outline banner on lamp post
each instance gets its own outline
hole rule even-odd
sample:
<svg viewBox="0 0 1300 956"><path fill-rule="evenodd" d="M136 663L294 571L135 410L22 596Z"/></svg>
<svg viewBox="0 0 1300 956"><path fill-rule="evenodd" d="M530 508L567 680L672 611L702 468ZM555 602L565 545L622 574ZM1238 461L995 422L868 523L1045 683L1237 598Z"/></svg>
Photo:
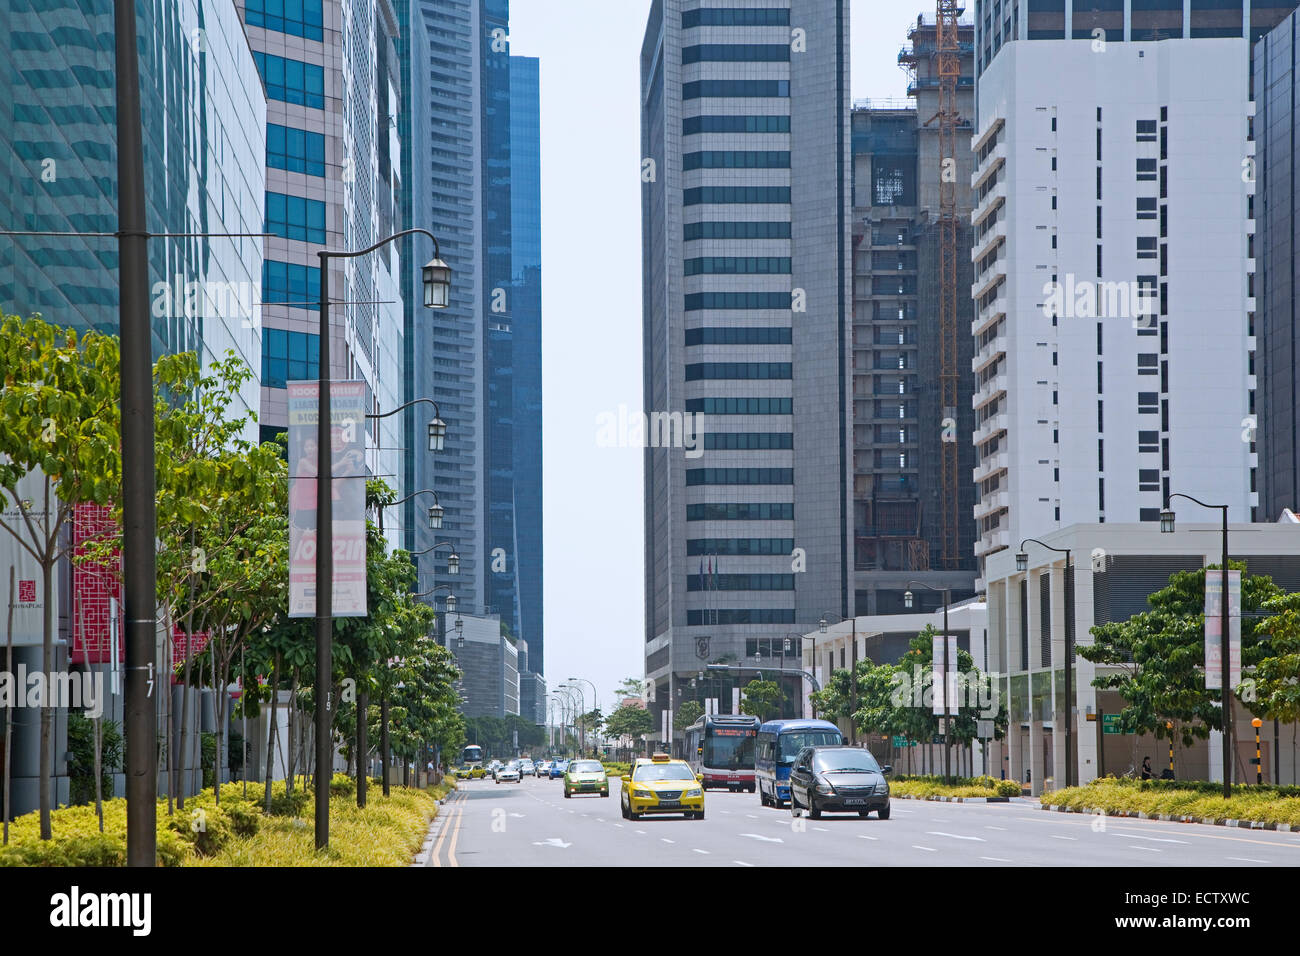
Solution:
<svg viewBox="0 0 1300 956"><path fill-rule="evenodd" d="M361 381L330 382L333 565L332 617L366 616L365 459L365 383ZM313 617L316 613L316 576L317 423L319 384L315 381L290 381L288 385L290 568L289 617Z"/></svg>
<svg viewBox="0 0 1300 956"><path fill-rule="evenodd" d="M946 712L945 701L951 701L954 715L960 706L960 700L957 693L958 671L957 638L953 635L947 636L948 659L947 687L944 680L944 636L935 634L932 638L932 683L933 693L932 714L943 716Z"/></svg>
<svg viewBox="0 0 1300 956"><path fill-rule="evenodd" d="M1222 689L1221 629L1222 625L1222 571L1207 570L1205 581L1205 641L1206 689ZM1230 671L1229 678L1233 689L1241 684L1241 571L1230 569L1228 573L1229 600L1228 607L1229 621Z"/></svg>

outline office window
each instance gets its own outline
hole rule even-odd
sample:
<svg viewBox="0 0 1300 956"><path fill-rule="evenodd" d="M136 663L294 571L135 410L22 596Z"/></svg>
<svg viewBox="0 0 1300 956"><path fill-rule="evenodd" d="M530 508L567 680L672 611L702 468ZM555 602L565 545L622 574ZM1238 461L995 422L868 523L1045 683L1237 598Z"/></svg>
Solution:
<svg viewBox="0 0 1300 956"><path fill-rule="evenodd" d="M318 41L323 40L323 0L245 0L245 25L259 27Z"/></svg>
<svg viewBox="0 0 1300 956"><path fill-rule="evenodd" d="M320 293L320 268L266 259L263 263L263 279L262 298L265 303L283 304L291 307L318 308Z"/></svg>
<svg viewBox="0 0 1300 956"><path fill-rule="evenodd" d="M1137 366L1139 375L1154 375L1158 373L1159 363L1159 358L1157 353L1139 353L1137 356Z"/></svg>
<svg viewBox="0 0 1300 956"><path fill-rule="evenodd" d="M1136 123L1136 142L1155 142L1157 138L1158 124L1156 120L1138 120Z"/></svg>
<svg viewBox="0 0 1300 956"><path fill-rule="evenodd" d="M760 310L765 309L790 311L791 305L791 294L787 292L707 292L686 294L685 299L685 311L720 310Z"/></svg>
<svg viewBox="0 0 1300 956"><path fill-rule="evenodd" d="M790 24L790 11L786 8L767 9L763 8L703 8L684 11L682 15L682 28L687 29L703 26L785 26Z"/></svg>
<svg viewBox="0 0 1300 956"><path fill-rule="evenodd" d="M1157 160L1153 159L1144 159L1140 158L1136 160L1136 175L1137 181L1155 181L1157 178Z"/></svg>
<svg viewBox="0 0 1300 956"><path fill-rule="evenodd" d="M791 257L739 257L708 256L689 259L684 261L684 276L719 274L723 275L736 274L791 274Z"/></svg>
<svg viewBox="0 0 1300 956"><path fill-rule="evenodd" d="M714 362L686 364L685 368L685 381L749 379L792 379L792 363L771 362L767 363Z"/></svg>
<svg viewBox="0 0 1300 956"><path fill-rule="evenodd" d="M789 62L791 50L790 43L782 44L699 44L682 48L682 65L704 62Z"/></svg>
<svg viewBox="0 0 1300 956"><path fill-rule="evenodd" d="M790 151L740 150L707 150L687 153L683 157L683 169L687 171L699 169L764 168L790 168Z"/></svg>
<svg viewBox="0 0 1300 956"><path fill-rule="evenodd" d="M790 222L772 221L709 221L684 224L684 241L708 239L790 239Z"/></svg>
<svg viewBox="0 0 1300 956"><path fill-rule="evenodd" d="M254 60L263 78L269 98L317 109L324 109L324 78L323 67L277 56L253 51Z"/></svg>
<svg viewBox="0 0 1300 956"><path fill-rule="evenodd" d="M789 80L700 80L683 84L682 98L686 100L709 97L733 97L740 98L789 97Z"/></svg>
<svg viewBox="0 0 1300 956"><path fill-rule="evenodd" d="M1158 469L1139 469L1139 491L1160 491L1160 473Z"/></svg>
<svg viewBox="0 0 1300 956"><path fill-rule="evenodd" d="M1148 508L1139 508L1139 521L1144 522L1156 522L1160 520L1160 513L1161 509L1157 507L1152 507Z"/></svg>
<svg viewBox="0 0 1300 956"><path fill-rule="evenodd" d="M1157 392L1138 392L1138 412L1141 414L1156 414L1159 410L1159 396Z"/></svg>
<svg viewBox="0 0 1300 956"><path fill-rule="evenodd" d="M325 176L325 147L323 134L273 124L267 124L267 166L319 177Z"/></svg>
<svg viewBox="0 0 1300 956"><path fill-rule="evenodd" d="M266 231L285 238L322 244L326 242L325 217L325 202L268 191L266 195Z"/></svg>
<svg viewBox="0 0 1300 956"><path fill-rule="evenodd" d="M793 434L773 432L711 432L704 435L704 446L706 450L793 450Z"/></svg>
<svg viewBox="0 0 1300 956"><path fill-rule="evenodd" d="M764 186L712 186L687 188L683 190L683 204L687 206L702 204L789 204L791 200L790 187Z"/></svg>
<svg viewBox="0 0 1300 956"><path fill-rule="evenodd" d="M1140 237L1136 238L1136 254L1138 259L1150 259L1157 258L1158 252L1158 239L1155 237Z"/></svg>
<svg viewBox="0 0 1300 956"><path fill-rule="evenodd" d="M685 330L685 346L693 346L723 344L728 345L757 345L792 344L792 330L787 327L705 327Z"/></svg>
<svg viewBox="0 0 1300 956"><path fill-rule="evenodd" d="M788 133L790 129L790 117L785 115L707 115L688 117L683 120L683 136L705 133Z"/></svg>
<svg viewBox="0 0 1300 956"><path fill-rule="evenodd" d="M723 415L792 415L792 399L776 397L712 397L706 398L687 399L685 403L685 411L689 413L697 413Z"/></svg>
<svg viewBox="0 0 1300 956"><path fill-rule="evenodd" d="M1136 217L1140 220L1153 220L1157 218L1157 206L1158 200L1154 197L1138 197L1136 201Z"/></svg>
<svg viewBox="0 0 1300 956"><path fill-rule="evenodd" d="M1159 432L1143 430L1138 432L1138 453L1158 453L1160 449Z"/></svg>
<svg viewBox="0 0 1300 956"><path fill-rule="evenodd" d="M274 388L285 388L288 381L317 379L319 375L319 337L315 335L265 327L263 331L262 380L263 386Z"/></svg>

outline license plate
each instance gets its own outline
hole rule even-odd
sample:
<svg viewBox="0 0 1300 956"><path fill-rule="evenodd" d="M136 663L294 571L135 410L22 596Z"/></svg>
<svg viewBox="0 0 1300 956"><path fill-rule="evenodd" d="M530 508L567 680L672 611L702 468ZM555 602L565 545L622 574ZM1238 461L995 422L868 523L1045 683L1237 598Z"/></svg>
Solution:
<svg viewBox="0 0 1300 956"><path fill-rule="evenodd" d="M868 802L864 799L847 799L844 801L846 805L862 805Z"/></svg>
<svg viewBox="0 0 1300 956"><path fill-rule="evenodd" d="M671 807L680 807L680 801L660 801L659 806L664 808Z"/></svg>

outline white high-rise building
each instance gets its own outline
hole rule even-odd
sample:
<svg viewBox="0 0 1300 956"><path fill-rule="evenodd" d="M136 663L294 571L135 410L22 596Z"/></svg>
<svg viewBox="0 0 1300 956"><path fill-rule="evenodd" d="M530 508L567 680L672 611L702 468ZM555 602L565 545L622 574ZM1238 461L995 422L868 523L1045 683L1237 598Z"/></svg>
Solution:
<svg viewBox="0 0 1300 956"><path fill-rule="evenodd" d="M978 557L1075 523L1156 521L1167 494L1180 492L1229 507L1232 521L1252 520L1254 507L1254 234L1247 40L1236 38L1098 44L1050 40L1006 44L980 77L974 184L975 339Z"/></svg>

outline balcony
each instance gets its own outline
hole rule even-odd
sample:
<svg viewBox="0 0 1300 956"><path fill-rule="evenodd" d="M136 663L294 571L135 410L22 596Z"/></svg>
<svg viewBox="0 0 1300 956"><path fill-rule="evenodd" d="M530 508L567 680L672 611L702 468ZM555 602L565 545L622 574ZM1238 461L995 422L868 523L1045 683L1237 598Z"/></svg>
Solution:
<svg viewBox="0 0 1300 956"><path fill-rule="evenodd" d="M1009 457L1007 451L999 451L993 455L986 457L973 469L973 480L978 483L1008 468Z"/></svg>
<svg viewBox="0 0 1300 956"><path fill-rule="evenodd" d="M1009 532L1005 529L1000 529L981 536L975 543L974 550L976 557L980 557L997 550L1009 548Z"/></svg>
<svg viewBox="0 0 1300 956"><path fill-rule="evenodd" d="M986 441L994 435L1008 430L1008 416L1005 411L989 418L978 427L972 436L973 443L979 445Z"/></svg>
<svg viewBox="0 0 1300 956"><path fill-rule="evenodd" d="M1007 195L1007 185L1005 180L997 183L979 202L971 212L971 222L973 226L978 227L992 211L1006 201Z"/></svg>
<svg viewBox="0 0 1300 956"><path fill-rule="evenodd" d="M994 361L1007 351L1007 337L1003 334L995 337L985 344L972 359L972 370L977 373Z"/></svg>
<svg viewBox="0 0 1300 956"><path fill-rule="evenodd" d="M999 321L1006 317L1005 306L1005 298L999 295L988 307L978 313L977 317L971 324L971 334L977 337Z"/></svg>
<svg viewBox="0 0 1300 956"><path fill-rule="evenodd" d="M1006 239L1006 228L1005 217L999 216L996 222L990 222L988 233L976 238L972 246L971 261L976 263L985 256L994 246L998 242Z"/></svg>
<svg viewBox="0 0 1300 956"><path fill-rule="evenodd" d="M1004 488L983 497L974 507L973 512L974 516L977 520L990 514L995 513L1009 506L1009 494Z"/></svg>
<svg viewBox="0 0 1300 956"><path fill-rule="evenodd" d="M988 178L1007 162L1007 145L1005 140L998 143L983 161L978 169L971 175L971 189L978 190Z"/></svg>
<svg viewBox="0 0 1300 956"><path fill-rule="evenodd" d="M972 397L972 409L978 409L987 404L997 396L1006 393L1008 386L1008 377L1006 373L1002 372L977 387Z"/></svg>
<svg viewBox="0 0 1300 956"><path fill-rule="evenodd" d="M977 303L1001 279L1006 279L1006 261L1007 257L1004 245L996 259L987 270L978 276L971 287L971 296Z"/></svg>

